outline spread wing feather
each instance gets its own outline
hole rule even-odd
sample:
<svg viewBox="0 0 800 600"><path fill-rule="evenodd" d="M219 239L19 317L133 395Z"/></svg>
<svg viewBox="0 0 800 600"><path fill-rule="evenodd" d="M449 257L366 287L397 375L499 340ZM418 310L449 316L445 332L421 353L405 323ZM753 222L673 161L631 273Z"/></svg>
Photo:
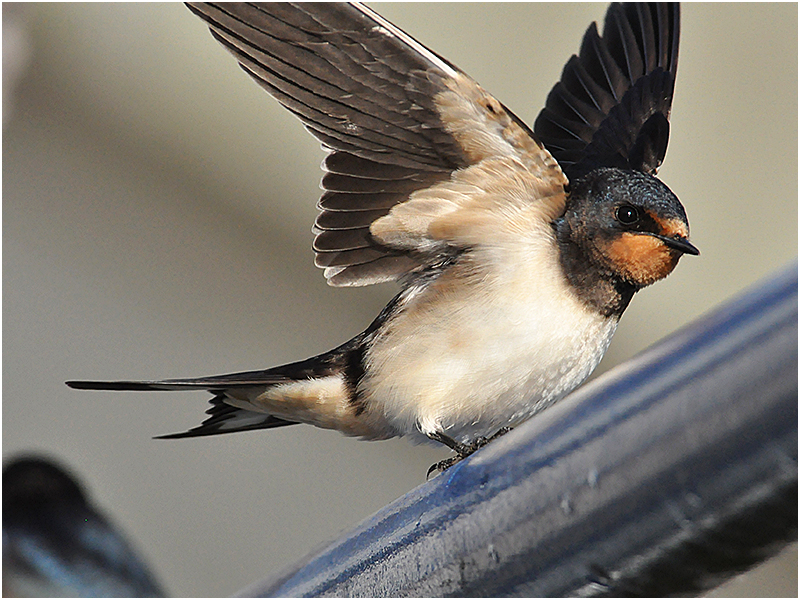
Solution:
<svg viewBox="0 0 800 600"><path fill-rule="evenodd" d="M639 3L614 4L607 11L602 38L598 33L596 25L592 24L584 36L579 55L571 58L564 68L560 82L555 85L535 123L535 133L557 160L571 180L597 167L618 167L655 174L666 153L669 131L669 119L677 65L680 16L678 3L643 4Z"/></svg>
<svg viewBox="0 0 800 600"><path fill-rule="evenodd" d="M316 261L332 285L362 285L398 279L438 259L430 251L439 251L454 240L438 243L387 243L404 237L390 235L394 220L383 221L384 238L376 237L373 223L390 215L393 208L451 179L453 173L464 170L498 154L511 154L525 165L540 164L536 177L549 178L558 189L565 181L558 166L541 145L533 141L531 130L454 66L363 5L335 3L213 4L189 3L190 9L208 23L213 36L235 56L244 70L298 118L330 153L325 161L320 212L314 226ZM442 95L454 96L444 108Z"/></svg>

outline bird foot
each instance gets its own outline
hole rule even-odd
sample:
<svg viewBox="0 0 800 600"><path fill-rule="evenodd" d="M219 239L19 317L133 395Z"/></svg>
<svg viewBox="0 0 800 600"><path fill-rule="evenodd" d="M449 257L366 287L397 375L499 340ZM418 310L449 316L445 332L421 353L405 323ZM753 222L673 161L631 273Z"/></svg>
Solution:
<svg viewBox="0 0 800 600"><path fill-rule="evenodd" d="M434 471L443 472L454 465L497 438L509 432L512 428L508 427L503 427L491 436L487 438L482 436L477 438L468 444L464 444L457 441L442 433L437 432L428 436L431 439L437 441L446 445L456 453L455 455L431 465L426 474L426 480Z"/></svg>

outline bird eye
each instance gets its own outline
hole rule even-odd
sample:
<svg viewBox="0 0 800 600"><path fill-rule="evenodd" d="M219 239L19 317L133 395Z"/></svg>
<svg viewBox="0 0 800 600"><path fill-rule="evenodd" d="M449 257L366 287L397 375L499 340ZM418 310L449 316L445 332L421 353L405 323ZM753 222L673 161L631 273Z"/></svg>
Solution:
<svg viewBox="0 0 800 600"><path fill-rule="evenodd" d="M616 209L615 218L621 223L625 225L630 225L636 223L639 219L640 216L639 211L636 207L629 205L624 205Z"/></svg>

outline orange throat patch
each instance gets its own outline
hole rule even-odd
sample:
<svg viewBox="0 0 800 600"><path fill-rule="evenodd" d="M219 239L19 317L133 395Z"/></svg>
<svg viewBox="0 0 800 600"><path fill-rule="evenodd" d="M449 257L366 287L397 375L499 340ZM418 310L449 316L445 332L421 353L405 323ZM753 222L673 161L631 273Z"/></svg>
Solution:
<svg viewBox="0 0 800 600"><path fill-rule="evenodd" d="M645 234L625 232L609 244L607 248L607 255L615 269L626 279L642 287L649 285L667 276L675 267L680 257L680 253L670 248L661 240L653 236Z"/></svg>

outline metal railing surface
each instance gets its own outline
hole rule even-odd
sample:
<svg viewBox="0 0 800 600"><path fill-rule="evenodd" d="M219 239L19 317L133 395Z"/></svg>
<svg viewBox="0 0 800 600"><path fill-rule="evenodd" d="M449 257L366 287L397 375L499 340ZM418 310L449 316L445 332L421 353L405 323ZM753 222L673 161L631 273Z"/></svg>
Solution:
<svg viewBox="0 0 800 600"><path fill-rule="evenodd" d="M251 586L242 594L266 596L594 596L698 594L774 554L797 537L797 265L793 266L771 281L725 305L601 377L457 465L401 497L283 576Z"/></svg>

